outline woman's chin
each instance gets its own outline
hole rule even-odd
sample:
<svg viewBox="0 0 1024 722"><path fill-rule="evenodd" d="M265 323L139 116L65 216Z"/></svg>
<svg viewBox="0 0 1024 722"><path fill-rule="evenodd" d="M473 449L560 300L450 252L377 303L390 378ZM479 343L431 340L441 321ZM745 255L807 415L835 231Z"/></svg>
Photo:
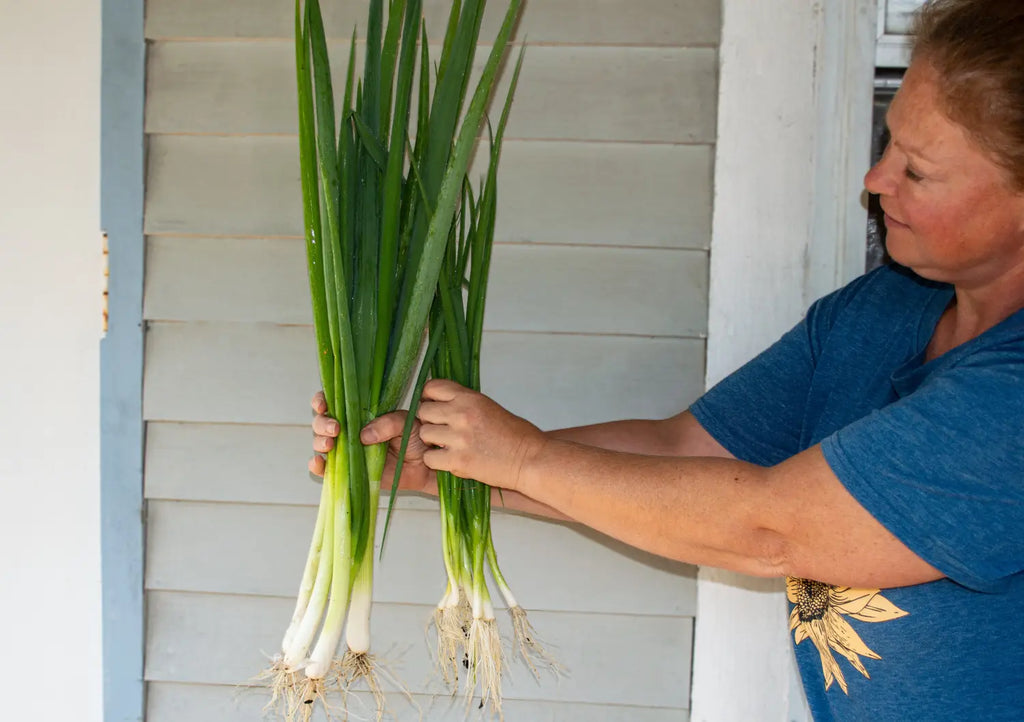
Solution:
<svg viewBox="0 0 1024 722"><path fill-rule="evenodd" d="M901 265L909 268L913 268L915 256L911 251L911 244L904 239L900 238L902 234L889 232L886 237L885 248L887 253L892 260Z"/></svg>
<svg viewBox="0 0 1024 722"><path fill-rule="evenodd" d="M948 270L937 266L933 263L929 263L927 259L922 258L919 254L908 253L906 248L900 249L898 245L891 247L887 244L886 249L889 256L894 262L908 269L921 278L930 281L942 283L954 283L954 276Z"/></svg>
<svg viewBox="0 0 1024 722"><path fill-rule="evenodd" d="M924 259L919 251L919 247L912 234L907 231L907 226L890 226L887 231L885 243L886 252L893 261L916 272L921 275L918 269Z"/></svg>
<svg viewBox="0 0 1024 722"><path fill-rule="evenodd" d="M886 251L888 255L895 263L909 269L922 278L929 280L940 281L944 279L939 278L919 254L914 253L911 244L901 242L889 236L886 243Z"/></svg>

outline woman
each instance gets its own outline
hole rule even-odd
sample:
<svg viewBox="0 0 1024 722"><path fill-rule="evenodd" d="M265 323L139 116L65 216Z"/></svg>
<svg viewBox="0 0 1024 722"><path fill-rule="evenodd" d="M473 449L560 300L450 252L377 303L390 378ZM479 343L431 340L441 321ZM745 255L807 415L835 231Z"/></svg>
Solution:
<svg viewBox="0 0 1024 722"><path fill-rule="evenodd" d="M1024 4L1014 0L935 0L920 13L912 64L888 114L891 145L864 181L886 212L888 252L895 262L816 302L800 325L681 414L662 421L623 421L545 433L483 396L447 381L432 381L425 389L417 437L402 478L403 489L432 491L432 470L443 469L504 489L504 504L523 510L575 520L645 550L671 558L763 576L786 577L797 657L812 711L819 720L1024 719L1024 396ZM394 439L401 434L401 414L371 422L361 436L366 444ZM329 449L334 421L320 415L314 422L317 451Z"/></svg>

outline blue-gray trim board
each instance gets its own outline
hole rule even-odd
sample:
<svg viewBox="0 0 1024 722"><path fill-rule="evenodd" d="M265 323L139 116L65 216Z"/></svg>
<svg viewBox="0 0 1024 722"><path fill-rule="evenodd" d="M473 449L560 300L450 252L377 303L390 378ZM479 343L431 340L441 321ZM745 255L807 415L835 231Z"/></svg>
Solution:
<svg viewBox="0 0 1024 722"><path fill-rule="evenodd" d="M144 0L102 0L101 165L101 221L109 242L109 329L100 349L101 401L101 489L104 722L141 722L145 716L143 569L144 562L143 495L142 479L144 436L142 412L142 378L144 331L142 313L144 253L143 220L144 166L144 133L143 120L145 73Z"/></svg>

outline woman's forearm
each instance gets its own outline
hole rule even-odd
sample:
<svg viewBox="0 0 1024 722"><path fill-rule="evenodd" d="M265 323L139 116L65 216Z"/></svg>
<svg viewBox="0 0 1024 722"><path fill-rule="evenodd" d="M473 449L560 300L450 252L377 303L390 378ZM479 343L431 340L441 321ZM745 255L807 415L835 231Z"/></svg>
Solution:
<svg viewBox="0 0 1024 722"><path fill-rule="evenodd" d="M541 505L560 510L565 516L634 546L665 557L765 576L776 576L773 542L777 539L760 524L766 495L767 469L731 459L707 457L684 458L621 453L558 440L545 444L542 453L523 465L518 491Z"/></svg>
<svg viewBox="0 0 1024 722"><path fill-rule="evenodd" d="M689 411L669 419L659 420L631 419L555 430L546 432L550 438L611 451L649 456L684 456L731 457L697 422ZM506 490L500 494L496 491L492 494L492 506L525 513L553 520L574 521L571 517L546 504L520 493Z"/></svg>
<svg viewBox="0 0 1024 722"><path fill-rule="evenodd" d="M667 419L657 420L636 419L615 421L550 431L545 433L551 438L613 451L651 456L714 456L731 458L730 454L703 429L692 414L687 411Z"/></svg>
<svg viewBox="0 0 1024 722"><path fill-rule="evenodd" d="M514 491L493 489L491 497L492 509L498 509L518 512L555 521L574 521L572 518L547 505L536 500Z"/></svg>
<svg viewBox="0 0 1024 722"><path fill-rule="evenodd" d="M523 513L528 515L556 521L573 521L570 517L550 507L520 493L509 490L493 489L491 495L492 508ZM413 485L414 493L437 499L438 495L438 487L435 472L424 468L422 472L424 476L422 480Z"/></svg>

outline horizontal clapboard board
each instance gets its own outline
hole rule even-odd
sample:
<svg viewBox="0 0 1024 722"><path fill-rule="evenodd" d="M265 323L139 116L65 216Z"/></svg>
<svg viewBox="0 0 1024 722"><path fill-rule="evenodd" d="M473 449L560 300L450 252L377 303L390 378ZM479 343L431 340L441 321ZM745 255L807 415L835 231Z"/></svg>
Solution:
<svg viewBox="0 0 1024 722"><path fill-rule="evenodd" d="M567 674L559 679L544 675L537 682L520 663L512 661L504 692L509 699L686 708L690 668L688 656L678 654L692 642L692 619L685 617L537 612L530 615L534 626L560 660L573 660ZM245 684L260 672L279 645L281 632L291 615L294 602L284 598L158 591L150 590L146 598L149 627L145 676L148 681L235 685ZM375 647L410 693L444 696L446 691L434 671L427 628L434 605L394 604L375 604L371 623ZM499 625L506 634L511 632L507 616L498 614Z"/></svg>
<svg viewBox="0 0 1024 722"><path fill-rule="evenodd" d="M485 321L485 330L689 337L701 337L706 327L706 254L698 251L506 244L494 247ZM150 237L144 315L150 320L268 322L284 324L312 324L304 243L298 240Z"/></svg>
<svg viewBox="0 0 1024 722"><path fill-rule="evenodd" d="M502 569L520 602L531 610L676 616L693 615L694 568L647 555L574 525L555 524L515 514L495 512L492 530ZM161 501L150 499L147 521L150 526L146 578L146 588L154 589L294 598L316 515L315 507ZM375 576L374 600L388 603L435 604L444 593L445 576L441 555L439 515L435 504L431 510L401 509L395 514ZM383 532L384 514L379 519L378 532Z"/></svg>
<svg viewBox="0 0 1024 722"><path fill-rule="evenodd" d="M710 146L664 146L609 143L547 143L507 141L504 147L500 176L497 241L587 245L608 245L707 249L710 238L712 159ZM302 237L302 228L297 139L290 137L262 137L154 136L150 137L145 227L148 234L167 234Z"/></svg>
<svg viewBox="0 0 1024 722"><path fill-rule="evenodd" d="M546 429L621 418L664 418L680 411L696 398L702 387L704 342L696 339L655 339L579 334L485 333L482 357L483 385L489 396ZM147 420L253 424L310 424L308 400L319 387L312 329L304 326L197 322L151 324L146 339L144 414Z"/></svg>
<svg viewBox="0 0 1024 722"><path fill-rule="evenodd" d="M529 48L507 133L510 138L677 143L711 143L715 136L717 55L711 48L645 48L541 46ZM211 42L207 43L165 42L152 46L148 62L151 89L146 103L146 129L147 133L254 134L296 134L294 45L284 40L247 43ZM332 58L337 64L349 56L341 42L332 48ZM496 86L495 97L505 97L508 74ZM610 87L630 88L628 95L608 93ZM477 72L483 67L487 54L477 54ZM345 65L336 65L334 76L344 78Z"/></svg>
<svg viewBox="0 0 1024 722"><path fill-rule="evenodd" d="M647 46L718 45L722 10L717 0L544 0L529 3L518 28L518 37L525 38L532 44L642 45ZM146 34L149 39L160 40L187 38L291 39L293 31L292 4L278 0L147 0ZM322 3L325 29L332 38L348 39L355 28L360 33L365 30L368 0ZM424 0L423 7L428 37L439 39L442 35L452 0ZM502 3L491 2L484 15L481 36L488 39L497 33L504 9Z"/></svg>
<svg viewBox="0 0 1024 722"><path fill-rule="evenodd" d="M220 685L197 685L163 682L149 682L147 698L147 722L251 722L265 718L264 708L268 701L267 689ZM651 722L688 722L687 712L678 708L660 708L605 704L569 703L507 699L502 706L506 722ZM483 722L490 718L472 710L467 714L464 697L413 695L411 701L403 695L388 695L388 705L398 719L422 720L426 722ZM373 718L365 709L367 699L357 698L352 701L353 718ZM328 722L324 714L318 710L311 722Z"/></svg>

